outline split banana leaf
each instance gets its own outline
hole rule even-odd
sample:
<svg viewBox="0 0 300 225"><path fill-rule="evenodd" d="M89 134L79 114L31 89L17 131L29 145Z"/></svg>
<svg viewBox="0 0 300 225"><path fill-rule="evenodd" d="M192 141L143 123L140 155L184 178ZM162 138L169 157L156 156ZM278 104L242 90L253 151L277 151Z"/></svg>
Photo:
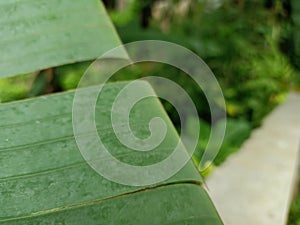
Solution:
<svg viewBox="0 0 300 225"><path fill-rule="evenodd" d="M151 186L129 186L113 182L98 174L83 158L77 146L72 127L72 108L74 92L66 92L22 101L0 104L0 225L59 225L106 225L110 224L123 225L159 225L163 224L194 225L221 225L222 223L211 201L202 186L202 179L192 163L188 162L181 170L167 180ZM81 0L72 1L68 0L0 0L0 46L1 50L0 63L0 78L25 73L63 64L95 58L121 43L100 1L94 0L85 1ZM103 92L96 103L96 126L99 135L114 157L126 163L139 166L150 165L167 158L180 139L157 98L147 98L136 105L131 114L132 120L131 126L136 135L142 138L149 135L148 123L150 118L157 116L164 119L168 125L168 131L165 139L154 151L146 152L133 151L119 142L111 125L110 114L113 100L126 83L114 83L103 87ZM99 87L89 87L89 92L94 93ZM144 91L153 91L149 85ZM86 131L83 135L90 135Z"/></svg>

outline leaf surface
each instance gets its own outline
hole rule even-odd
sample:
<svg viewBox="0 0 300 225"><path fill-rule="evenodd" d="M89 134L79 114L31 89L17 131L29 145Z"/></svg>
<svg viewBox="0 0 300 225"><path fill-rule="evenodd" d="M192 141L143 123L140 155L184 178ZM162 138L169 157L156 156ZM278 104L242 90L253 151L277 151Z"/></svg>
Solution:
<svg viewBox="0 0 300 225"><path fill-rule="evenodd" d="M202 224L218 225L222 224L209 198L201 186L202 179L191 161L172 177L165 181L155 185L138 187L129 186L115 183L104 178L94 171L83 159L76 144L72 128L72 108L74 92L66 92L23 101L1 104L0 111L0 224L68 224L73 225L92 224L131 224ZM136 104L130 115L132 129L139 137L146 137L149 133L149 120L155 116L163 118L167 125L168 131L164 140L154 151L144 152L133 151L120 143L114 133L110 119L110 111L113 101L119 92L127 83L122 82L105 85L96 105L96 122L98 133L112 155L120 160L129 164L142 166L159 162L167 157L173 150L179 140L176 132L157 98L147 98ZM91 93L97 91L99 87L89 87ZM153 91L149 85L147 91Z"/></svg>
<svg viewBox="0 0 300 225"><path fill-rule="evenodd" d="M107 51L121 44L112 24L109 19L101 2L96 0L82 1L58 0L5 0L0 2L0 47L1 51L0 58L0 78L20 74L64 64L91 59L98 57Z"/></svg>

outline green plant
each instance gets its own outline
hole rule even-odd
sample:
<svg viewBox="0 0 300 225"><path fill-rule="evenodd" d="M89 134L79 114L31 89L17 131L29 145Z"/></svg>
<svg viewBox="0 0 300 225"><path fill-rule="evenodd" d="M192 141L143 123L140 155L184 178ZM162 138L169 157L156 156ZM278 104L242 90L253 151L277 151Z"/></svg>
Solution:
<svg viewBox="0 0 300 225"><path fill-rule="evenodd" d="M72 108L74 91L52 95L48 95L23 101L0 104L0 137L0 224L6 225L33 224L104 224L186 224L221 225L222 223L209 198L201 185L203 180L190 160L177 174L165 181L155 185L138 187L120 184L102 177L89 166L78 150L72 127ZM0 45L4 50L0 57L0 77L2 78L32 71L42 70L39 77L33 83L32 95L44 93L46 72L51 78L57 71L64 70L68 72L60 81L63 88L74 88L76 81L69 82L68 77L73 76L77 78L78 74L68 71L68 67L44 70L49 67L80 61L92 59L120 43L102 5L97 0L89 1L30 0L26 1L0 2L0 22L2 26L0 32ZM154 114L168 121L168 132L165 140L155 151L147 153L132 151L119 143L114 133L110 118L110 112L113 100L126 83L119 82L104 86L104 94L99 97L96 107L96 124L98 134L102 136L103 142L112 148L112 155L119 159L134 165L148 165L164 159L179 140L174 128L157 98L150 98L138 104L132 112L132 126L139 136L150 133L146 125ZM88 94L83 102L90 101L90 94L98 90L98 86L87 88ZM90 130L83 130L83 135L90 136ZM149 85L144 91L153 91ZM85 146L92 147L93 143L88 142ZM79 115L84 119L87 115L83 113ZM99 163L106 161L106 158L101 158ZM184 148L182 154L186 154ZM120 171L121 175L126 171Z"/></svg>
<svg viewBox="0 0 300 225"><path fill-rule="evenodd" d="M300 225L300 219L299 215L300 207L300 195L298 195L294 200L292 204L290 209L288 221L288 225Z"/></svg>
<svg viewBox="0 0 300 225"><path fill-rule="evenodd" d="M218 7L211 6L208 1L199 1L193 0L185 13L177 12L181 1L169 1L160 12L160 16L151 18L151 25L146 29L142 29L137 22L138 14L131 13L126 24L119 24L115 21L122 40L126 42L143 39L160 39L174 42L187 47L200 55L213 71L223 90L226 99L228 116L249 121L253 127L259 126L263 118L278 104L284 99L284 95L289 89L294 73L292 66L283 53L279 51L280 38L288 34L288 29L285 29L288 24L287 20L278 20L278 16L284 14L282 1L277 1L275 8L266 8L264 2L226 0ZM176 72L172 78L187 88L192 86L192 82L183 78ZM199 101L198 109L202 117L209 122L208 108L201 105L203 101ZM191 96L196 99L202 95L201 90L193 89ZM163 68L158 74L166 74ZM167 29L162 28L167 25Z"/></svg>
<svg viewBox="0 0 300 225"><path fill-rule="evenodd" d="M33 81L33 75L31 74L27 74L25 75L20 75L16 77L11 77L3 79L0 79L0 102L2 103L20 99L26 98L30 89L30 87Z"/></svg>

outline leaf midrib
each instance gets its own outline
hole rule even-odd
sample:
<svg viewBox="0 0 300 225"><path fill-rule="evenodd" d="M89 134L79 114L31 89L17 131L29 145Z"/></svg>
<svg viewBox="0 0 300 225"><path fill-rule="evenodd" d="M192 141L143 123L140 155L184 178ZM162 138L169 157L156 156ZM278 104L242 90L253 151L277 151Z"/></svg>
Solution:
<svg viewBox="0 0 300 225"><path fill-rule="evenodd" d="M109 197L86 202L78 203L66 206L59 207L38 212L33 213L26 215L15 217L0 218L0 222L7 222L15 220L26 219L34 217L42 216L58 212L70 210L87 206L90 206L98 204L107 201L122 197L128 196L133 194L145 192L169 186L173 186L186 184L195 185L201 187L202 183L198 181L194 180L187 180L185 181L178 181L161 184L154 186L144 187L144 188L129 192Z"/></svg>

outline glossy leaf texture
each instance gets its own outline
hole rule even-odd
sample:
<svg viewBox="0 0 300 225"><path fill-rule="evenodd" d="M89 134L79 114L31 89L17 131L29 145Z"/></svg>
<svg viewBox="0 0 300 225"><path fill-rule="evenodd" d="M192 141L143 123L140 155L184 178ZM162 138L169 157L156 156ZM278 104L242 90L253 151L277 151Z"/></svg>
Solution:
<svg viewBox="0 0 300 225"><path fill-rule="evenodd" d="M96 58L112 48L121 44L118 36L103 6L101 1L96 0L82 1L58 0L7 0L5 1L0 1L0 47L1 51L0 58L0 78L34 71L59 65Z"/></svg>
<svg viewBox="0 0 300 225"><path fill-rule="evenodd" d="M98 174L84 161L76 144L72 128L72 108L74 92L66 92L17 102L2 104L0 106L0 224L7 225L25 225L50 224L79 225L85 224L94 225L122 224L135 225L145 224L154 225L170 224L187 225L221 225L222 223L209 197L201 185L202 179L190 160L180 171L166 181L150 186L136 187L119 184L108 180ZM98 99L95 111L98 134L113 156L126 163L140 166L153 164L166 158L173 151L173 147L178 143L179 137L158 100L156 97L147 98L137 103L131 112L131 126L136 135L142 137L149 135L148 121L154 116L158 116L166 121L168 132L163 142L155 150L147 152L133 151L120 143L114 133L111 123L110 117L112 102L127 82L120 82L105 85L101 94ZM96 86L87 88L93 93L98 90ZM146 91L153 91L149 85Z"/></svg>

